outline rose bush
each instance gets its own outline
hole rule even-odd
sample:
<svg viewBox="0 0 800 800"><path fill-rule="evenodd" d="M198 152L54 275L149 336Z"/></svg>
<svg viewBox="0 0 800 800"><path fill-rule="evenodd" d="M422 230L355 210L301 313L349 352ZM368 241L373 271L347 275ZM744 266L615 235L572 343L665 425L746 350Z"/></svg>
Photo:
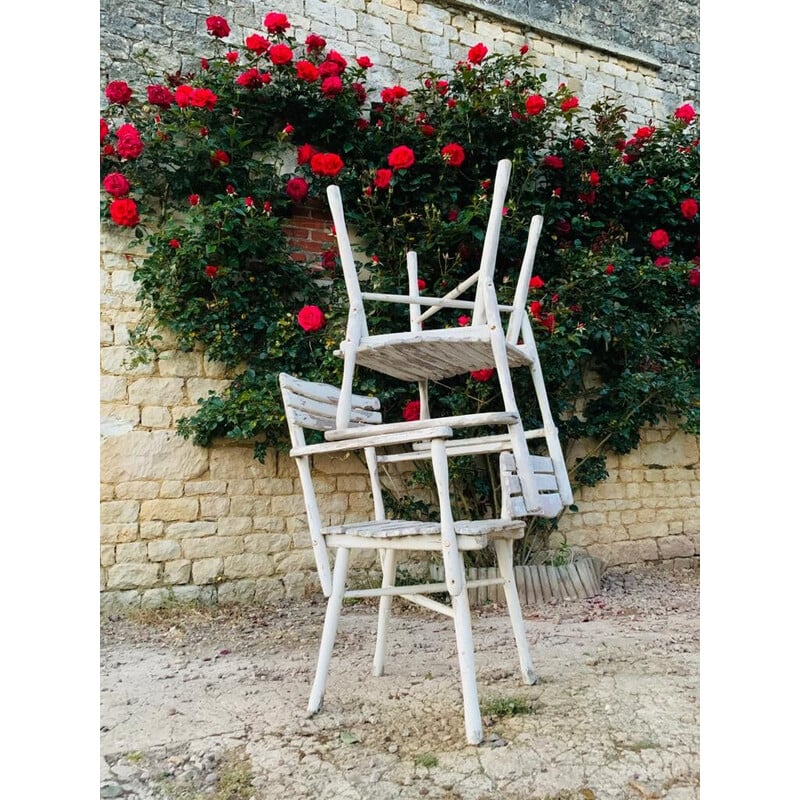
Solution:
<svg viewBox="0 0 800 800"><path fill-rule="evenodd" d="M588 441L588 455L573 468L574 483L593 484L604 477L604 452L626 452L638 445L642 426L669 418L697 432L699 408L699 117L689 103L681 106L667 122L642 126L626 134L626 110L605 99L588 109L563 85L550 92L527 47L512 55L493 54L482 44L473 46L449 72L421 74L418 86L368 87L369 56L346 59L316 33L298 41L285 14L272 11L264 17L264 32L249 34L237 50L226 41L231 29L224 17L207 18L209 53L191 72L142 76L141 87L114 80L104 90L109 105L101 112L102 217L146 240L149 252L134 272L145 317L132 339L143 358L158 351L158 328L171 328L183 349L198 348L232 368L229 390L201 401L198 413L180 422L179 432L204 446L221 436L256 439L258 456L269 446L285 446L287 435L275 376L281 371L337 384L341 366L333 352L344 332L348 306L333 243L319 245L319 252L292 253L284 231L293 211L322 197L332 181L343 187L348 219L364 248L371 290L406 292L405 250L416 248L424 283L437 293L449 291L478 267L497 160L506 157L514 162L494 280L502 302L510 302L532 214L542 213L545 223L528 301L552 406L565 442ZM499 387L490 369L433 386L433 402L447 414L500 407ZM412 388L366 373L359 375L359 389L380 393L387 419L415 419L420 413ZM463 459L457 469L463 503L494 513L485 463ZM407 327L406 312L380 308L369 319L375 332ZM454 326L469 324L468 315L441 311L442 318ZM536 427L535 410L525 400L522 409L527 424ZM520 399L533 396L521 374Z"/></svg>

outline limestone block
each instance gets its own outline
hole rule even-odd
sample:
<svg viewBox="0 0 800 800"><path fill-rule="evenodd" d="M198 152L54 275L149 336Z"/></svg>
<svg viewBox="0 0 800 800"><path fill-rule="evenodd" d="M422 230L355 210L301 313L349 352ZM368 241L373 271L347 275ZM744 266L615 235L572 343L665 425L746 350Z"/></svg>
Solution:
<svg viewBox="0 0 800 800"><path fill-rule="evenodd" d="M155 406L145 406L141 408L140 420L143 427L154 429L165 429L172 426L172 414L167 408Z"/></svg>
<svg viewBox="0 0 800 800"><path fill-rule="evenodd" d="M667 525L665 522L655 521L653 522L639 522L627 525L626 528L629 538L633 540L640 539L662 537L667 534Z"/></svg>
<svg viewBox="0 0 800 800"><path fill-rule="evenodd" d="M110 566L115 563L115 553L116 549L114 545L101 545L100 550L100 564L104 567Z"/></svg>
<svg viewBox="0 0 800 800"><path fill-rule="evenodd" d="M202 357L203 374L208 378L224 379L227 373L227 367L222 363L209 358L205 352Z"/></svg>
<svg viewBox="0 0 800 800"><path fill-rule="evenodd" d="M141 603L141 595L139 591L132 590L130 591L106 591L101 594L100 601L100 610L101 614L108 614L139 607Z"/></svg>
<svg viewBox="0 0 800 800"><path fill-rule="evenodd" d="M108 578L107 585L109 589L134 589L152 587L158 582L159 565L154 563L125 563L123 564L116 564L108 568Z"/></svg>
<svg viewBox="0 0 800 800"><path fill-rule="evenodd" d="M157 364L158 368L158 374L161 376L174 377L196 377L202 374L202 357L200 353L194 352L185 352L178 350L170 350L160 353Z"/></svg>
<svg viewBox="0 0 800 800"><path fill-rule="evenodd" d="M355 493L365 492L369 491L369 481L366 475L339 475L336 480L336 492Z"/></svg>
<svg viewBox="0 0 800 800"><path fill-rule="evenodd" d="M217 522L217 529L220 536L230 536L252 532L253 528L252 518L248 516L233 516L229 517L222 517Z"/></svg>
<svg viewBox="0 0 800 800"><path fill-rule="evenodd" d="M147 561L147 544L138 540L137 542L121 543L117 545L115 563L142 563Z"/></svg>
<svg viewBox="0 0 800 800"><path fill-rule="evenodd" d="M184 485L183 481L175 480L166 480L161 484L158 496L162 498L178 498L183 496L184 492Z"/></svg>
<svg viewBox="0 0 800 800"><path fill-rule="evenodd" d="M100 345L110 345L114 343L114 332L112 326L107 322L100 322ZM101 394L102 396L102 389Z"/></svg>
<svg viewBox="0 0 800 800"><path fill-rule="evenodd" d="M203 495L221 495L226 492L227 486L225 481L217 481L197 480L195 481L187 481L184 485L184 492L186 496Z"/></svg>
<svg viewBox="0 0 800 800"><path fill-rule="evenodd" d="M117 375L126 375L142 376L154 374L156 368L154 363L148 362L131 367L131 351L125 344L102 347L100 352L101 368L102 372Z"/></svg>
<svg viewBox="0 0 800 800"><path fill-rule="evenodd" d="M101 501L106 500L111 500L115 499L115 488L113 484L107 483L101 483L100 488L100 496L99 498Z"/></svg>
<svg viewBox="0 0 800 800"><path fill-rule="evenodd" d="M214 496L208 497L200 496L200 517L206 519L215 519L228 514L230 507L230 499L226 497Z"/></svg>
<svg viewBox="0 0 800 800"><path fill-rule="evenodd" d="M134 480L151 479L157 480L198 478L206 472L209 462L208 451L193 445L172 432L164 431L132 431L118 436L106 438L101 445L101 473L105 481L115 483Z"/></svg>
<svg viewBox="0 0 800 800"><path fill-rule="evenodd" d="M160 537L164 531L164 523L161 521L144 521L139 524L139 534L142 539L148 540Z"/></svg>
<svg viewBox="0 0 800 800"><path fill-rule="evenodd" d="M253 601L255 593L255 581L252 579L242 579L224 582L219 584L217 588L217 595L219 604L240 603L248 603Z"/></svg>
<svg viewBox="0 0 800 800"><path fill-rule="evenodd" d="M140 505L138 501L134 500L113 500L100 503L100 520L102 524L115 523L133 523L138 522Z"/></svg>
<svg viewBox="0 0 800 800"><path fill-rule="evenodd" d="M275 603L281 600L285 597L285 591L282 580L278 578L259 578L255 580L254 600L259 603L266 604Z"/></svg>
<svg viewBox="0 0 800 800"><path fill-rule="evenodd" d="M660 537L657 541L659 556L662 560L685 557L690 557L696 555L695 546L690 537L681 535Z"/></svg>
<svg viewBox="0 0 800 800"><path fill-rule="evenodd" d="M296 573L288 574L283 577L283 581L286 599L291 600L300 600L305 597L310 577L307 573Z"/></svg>
<svg viewBox="0 0 800 800"><path fill-rule="evenodd" d="M305 508L302 496L293 495L289 496L277 496L272 498L272 507L280 510L281 515L287 518L296 517L301 517L305 518ZM328 502L332 496L326 496L324 505L327 510ZM346 505L346 497L343 496L338 499ZM254 508L254 516L259 513L259 509ZM322 497L317 499L322 502Z"/></svg>
<svg viewBox="0 0 800 800"><path fill-rule="evenodd" d="M257 533L268 533L273 534L282 533L287 530L287 523L285 519L280 517L257 517L253 516L253 530Z"/></svg>
<svg viewBox="0 0 800 800"><path fill-rule="evenodd" d="M223 566L223 559L220 557L208 558L198 559L192 562L191 575L192 582L200 585L214 583L218 576L222 574Z"/></svg>
<svg viewBox="0 0 800 800"><path fill-rule="evenodd" d="M181 555L181 546L179 541L168 539L163 539L159 540L154 540L147 543L146 548L147 558L151 561L157 562L178 559Z"/></svg>
<svg viewBox="0 0 800 800"><path fill-rule="evenodd" d="M106 402L121 401L125 400L127 392L127 381L125 377L121 376L102 375L100 378L100 400Z"/></svg>
<svg viewBox="0 0 800 800"><path fill-rule="evenodd" d="M254 553L279 553L287 551L291 545L291 541L289 536L285 534L279 534L259 533L244 536L244 546L245 552ZM307 538L305 544L307 545L309 540Z"/></svg>
<svg viewBox="0 0 800 800"><path fill-rule="evenodd" d="M198 520L194 522L174 522L166 526L166 534L172 539L198 539L203 536L213 536L217 531L217 523Z"/></svg>
<svg viewBox="0 0 800 800"><path fill-rule="evenodd" d="M267 502L264 497L254 495L252 496L238 496L230 498L229 513L231 517L251 517L257 514L262 514L266 511L265 503Z"/></svg>
<svg viewBox="0 0 800 800"><path fill-rule="evenodd" d="M221 443L211 450L209 456L209 473L208 478L212 480L257 479L271 476L268 456L267 464L262 464L253 457L253 451L251 446L227 445Z"/></svg>
<svg viewBox="0 0 800 800"><path fill-rule="evenodd" d="M277 570L285 575L292 573L292 572L314 570L316 569L316 563L311 549L307 548L302 550L296 550L283 554L276 554L274 557Z"/></svg>
<svg viewBox="0 0 800 800"><path fill-rule="evenodd" d="M275 574L275 567L271 556L265 554L245 553L224 558L224 576L229 579L257 577L267 577Z"/></svg>
<svg viewBox="0 0 800 800"><path fill-rule="evenodd" d="M230 384L230 380L225 380L205 378L188 378L186 381L186 389L189 401L194 404L199 403L200 399L207 399L210 392L217 394L221 394Z"/></svg>
<svg viewBox="0 0 800 800"><path fill-rule="evenodd" d="M357 26L357 15L353 10L339 7L337 6L335 14L336 25L345 30L354 30Z"/></svg>
<svg viewBox="0 0 800 800"><path fill-rule="evenodd" d="M110 437L122 435L131 431L139 424L140 414L138 407L120 404L101 403L101 409L100 430L101 442Z"/></svg>
<svg viewBox="0 0 800 800"><path fill-rule="evenodd" d="M253 481L253 485L251 490L260 495L272 496L277 495L289 495L297 493L298 488L295 484L295 481L289 478L266 478ZM315 475L315 485L317 492L332 491L335 486L335 480L329 479L321 479L317 480ZM235 494L232 490L230 493Z"/></svg>
<svg viewBox="0 0 800 800"><path fill-rule="evenodd" d="M163 581L170 586L188 583L190 579L192 563L188 560L174 560L165 562L164 567Z"/></svg>
<svg viewBox="0 0 800 800"><path fill-rule="evenodd" d="M234 536L228 537L215 536L194 539L190 538L182 540L182 550L185 558L194 559L217 557L240 554L243 552L243 538Z"/></svg>
<svg viewBox="0 0 800 800"><path fill-rule="evenodd" d="M130 402L137 405L170 406L184 402L184 381L180 378L146 377L134 381L129 385L128 394Z"/></svg>
<svg viewBox="0 0 800 800"><path fill-rule="evenodd" d="M251 479L234 479L229 481L228 480L226 493L230 496L239 495L252 495L254 490L254 481Z"/></svg>
<svg viewBox="0 0 800 800"><path fill-rule="evenodd" d="M616 566L624 564L639 564L649 561L654 561L658 559L658 549L655 539L632 542L618 542L607 545L598 545L592 548L591 554L602 558L608 566Z"/></svg>
<svg viewBox="0 0 800 800"><path fill-rule="evenodd" d="M183 498L162 498L142 501L140 515L142 520L159 520L167 522L178 521L188 522L196 520L198 516L199 502L197 497Z"/></svg>
<svg viewBox="0 0 800 800"><path fill-rule="evenodd" d="M148 609L160 608L168 604L172 595L170 588L160 587L158 588L144 590L141 594L140 608L150 608Z"/></svg>

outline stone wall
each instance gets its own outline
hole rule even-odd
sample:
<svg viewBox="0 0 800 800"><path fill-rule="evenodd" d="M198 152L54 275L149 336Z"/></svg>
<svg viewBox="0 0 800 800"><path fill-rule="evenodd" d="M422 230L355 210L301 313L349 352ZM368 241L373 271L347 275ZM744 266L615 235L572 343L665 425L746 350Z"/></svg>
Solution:
<svg viewBox="0 0 800 800"><path fill-rule="evenodd" d="M409 0L286 0L279 4L243 2L239 0L140 0L124 3L101 0L101 81L123 78L133 80L141 73L136 61L151 64L154 72L196 69L198 51L206 42L205 16L212 14L224 15L233 29L227 41L238 45L250 32L263 31L263 14L273 9L286 13L299 40L311 31L323 36L344 56L369 55L376 65L370 72L372 90L401 82L413 86L416 76L429 68L447 70L474 44L482 41L491 51L511 52L528 43L553 87L563 81L580 96L583 107L608 94L629 106L631 126L665 118L682 102L699 103L699 0L601 0L540 2L532 3L517 0L440 2Z"/></svg>
<svg viewBox="0 0 800 800"><path fill-rule="evenodd" d="M163 604L173 598L179 601L279 600L314 590L316 580L294 464L272 451L263 465L254 459L251 446L221 443L209 449L195 447L175 434L176 420L195 411L198 398L227 385L224 370L198 353L181 353L165 333L159 360L130 367L129 333L141 317L133 275L134 260L145 254L129 247L127 236L104 229L101 244L101 582L103 607ZM634 111L630 122L662 119L683 101L696 101L696 2L551 3L483 2L427 3L411 0L306 0L280 3L300 39L313 30L346 56L368 54L377 65L372 74L374 88L409 81L424 68L447 68L480 40L493 50L508 51L528 42L553 82L566 81L585 105L606 92L618 97ZM579 490L576 500L580 510L564 517L559 528L571 544L583 546L613 565L666 560L680 565L699 554L699 457L697 440L666 428L646 431L643 446L629 456L609 458L609 478L596 487ZM231 42L260 29L264 13L274 7L235 2L137 0L125 4L101 0L101 82L140 74L133 62L147 52L156 69L194 69L208 14L223 14L233 26ZM365 473L354 460L326 459L315 464L323 472L322 511L336 522L369 506ZM324 219L314 212L318 224L297 224L294 236L314 252L328 240ZM624 23L616 25L615 7Z"/></svg>

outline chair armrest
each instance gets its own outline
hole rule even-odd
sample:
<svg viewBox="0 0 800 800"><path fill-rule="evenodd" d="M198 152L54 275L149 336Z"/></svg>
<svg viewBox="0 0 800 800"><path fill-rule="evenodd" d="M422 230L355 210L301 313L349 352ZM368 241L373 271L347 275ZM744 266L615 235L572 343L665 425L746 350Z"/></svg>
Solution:
<svg viewBox="0 0 800 800"><path fill-rule="evenodd" d="M361 437L368 434L383 433L387 434L413 432L420 432L433 427L462 428L492 425L506 425L515 423L519 421L519 415L512 412L485 412L480 413L405 422L385 423L378 425L329 430L325 432L325 439L330 442L347 440ZM421 441L427 438L442 438L420 436Z"/></svg>
<svg viewBox="0 0 800 800"><path fill-rule="evenodd" d="M381 429L387 427L395 428L394 423L389 426L373 425L355 429L348 429L349 436L344 440L308 445L291 449L289 454L293 457L321 454L343 452L403 444L409 444L437 439L446 439L451 438L453 432L451 427L439 425L400 431L382 431Z"/></svg>

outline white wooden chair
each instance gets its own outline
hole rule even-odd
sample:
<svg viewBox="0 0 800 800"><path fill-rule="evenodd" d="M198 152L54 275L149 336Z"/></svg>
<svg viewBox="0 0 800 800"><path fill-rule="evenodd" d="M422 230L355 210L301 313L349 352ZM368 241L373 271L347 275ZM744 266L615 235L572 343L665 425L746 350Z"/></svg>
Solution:
<svg viewBox="0 0 800 800"><path fill-rule="evenodd" d="M291 440L290 454L296 462L303 491L310 535L322 590L328 600L317 665L308 708L310 715L321 709L343 598L380 597L373 674L383 675L391 601L395 595L454 619L464 708L466 739L471 744L479 744L483 738L475 672L468 588L502 584L518 653L523 682L531 685L537 681L528 648L513 569L513 540L523 536L524 523L511 517L515 504L504 501L501 519L454 520L451 511L446 443L452 435L452 427L431 422L401 426L381 423L379 400L351 393L347 426L352 435L339 441L306 444L305 429L328 431L335 429L341 391L334 386L301 380L282 373L279 378ZM362 453L368 469L373 499L373 513L369 519L330 525L324 523L316 497L311 459L314 455L349 452ZM380 464L430 457L436 482L440 522L386 519L378 470ZM397 556L399 551L422 551L442 553L446 582L395 586ZM368 549L379 551L382 569L382 586L369 589L348 589L346 584L350 551ZM466 580L463 553L485 548L491 543L495 548L500 579ZM514 462L504 464L503 486L512 486ZM426 444L426 451L397 451L395 445ZM429 594L449 592L451 605L434 600ZM336 553L333 571L330 564L330 552Z"/></svg>
<svg viewBox="0 0 800 800"><path fill-rule="evenodd" d="M350 430L352 407L352 387L356 365L419 384L421 428L433 422L453 427L504 426L504 432L445 441L447 453L462 455L512 450L519 468L518 474L528 514L552 517L574 501L557 432L549 406L527 304L529 285L543 220L541 216L533 217L512 306L498 304L494 284L494 272L505 198L510 178L511 162L503 159L498 165L479 270L442 298L419 295L417 257L413 251L408 253L409 294L403 295L362 292L345 220L340 187L333 185L327 189L349 300L349 313L345 337L338 352L344 359L342 387L335 427L324 435L330 441L340 441L361 433ZM504 412L446 417L431 415L427 382L488 368L496 368L504 405ZM387 334L370 335L363 301L407 304L410 311L410 329ZM543 427L526 431L520 416L510 370L526 366L530 371ZM558 489L558 502L551 496L544 505L536 471L530 468L528 440L544 440ZM429 327L434 314L445 307L471 311L471 323L463 327ZM431 447L424 440L416 445L419 450ZM474 288L472 300L461 297ZM404 423L401 429L406 430L415 423ZM507 315L505 326L501 314Z"/></svg>

